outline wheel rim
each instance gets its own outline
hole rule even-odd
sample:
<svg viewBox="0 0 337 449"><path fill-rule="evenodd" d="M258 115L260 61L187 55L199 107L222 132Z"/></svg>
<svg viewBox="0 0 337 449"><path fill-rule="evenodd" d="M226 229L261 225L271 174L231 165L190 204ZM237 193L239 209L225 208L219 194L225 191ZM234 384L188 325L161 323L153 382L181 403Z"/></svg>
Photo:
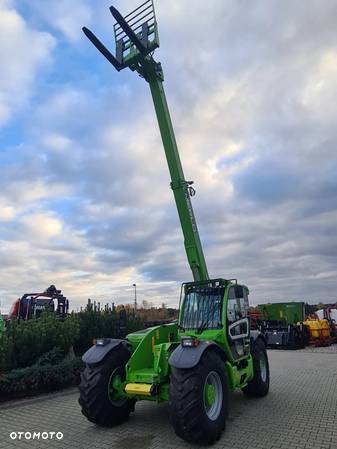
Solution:
<svg viewBox="0 0 337 449"><path fill-rule="evenodd" d="M223 394L222 383L219 374L214 371L209 372L205 381L204 388L204 406L206 414L209 419L213 421L217 419L221 413L223 401Z"/></svg>
<svg viewBox="0 0 337 449"><path fill-rule="evenodd" d="M108 396L110 401L112 405L120 406L124 404L128 399L123 395L123 369L121 366L116 368L112 373L109 379L108 390Z"/></svg>
<svg viewBox="0 0 337 449"><path fill-rule="evenodd" d="M267 378L267 363L266 358L264 353L261 353L260 364L260 372L261 378L263 382L266 382Z"/></svg>

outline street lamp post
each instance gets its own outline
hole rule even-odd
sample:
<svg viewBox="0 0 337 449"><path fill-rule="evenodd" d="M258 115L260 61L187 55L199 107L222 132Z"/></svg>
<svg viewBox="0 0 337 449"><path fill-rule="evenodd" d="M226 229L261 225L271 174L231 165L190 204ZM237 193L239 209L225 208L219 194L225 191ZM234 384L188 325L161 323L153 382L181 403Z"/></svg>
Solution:
<svg viewBox="0 0 337 449"><path fill-rule="evenodd" d="M135 290L134 305L134 310L136 313L137 305L137 292L136 285L134 282L133 286Z"/></svg>

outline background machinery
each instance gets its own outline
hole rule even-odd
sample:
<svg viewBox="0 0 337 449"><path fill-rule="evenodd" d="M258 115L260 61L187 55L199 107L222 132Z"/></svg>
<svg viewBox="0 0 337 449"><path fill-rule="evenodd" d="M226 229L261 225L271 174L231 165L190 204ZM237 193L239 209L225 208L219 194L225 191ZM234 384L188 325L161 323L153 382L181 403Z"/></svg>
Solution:
<svg viewBox="0 0 337 449"><path fill-rule="evenodd" d="M26 321L33 318L37 318L45 311L54 312L59 318L63 318L68 313L69 305L69 301L61 292L61 290L57 290L55 286L52 285L43 292L39 293L25 293L22 297L17 299L12 306L8 318L10 320L22 320Z"/></svg>
<svg viewBox="0 0 337 449"><path fill-rule="evenodd" d="M316 313L317 317L321 320L325 319L329 323L330 329L330 335L333 343L337 343L337 307L336 309L334 304L331 308L331 305L327 305L324 309L317 310Z"/></svg>
<svg viewBox="0 0 337 449"><path fill-rule="evenodd" d="M309 336L308 341L311 346L319 347L322 346L329 346L335 342L334 333L336 329L333 320L331 320L330 315L328 309L323 309L323 315L321 319L320 317L321 313L312 313L308 315L303 323L306 328L307 328Z"/></svg>
<svg viewBox="0 0 337 449"><path fill-rule="evenodd" d="M158 30L152 0L148 0L124 18L114 6L109 9L116 21L114 28L116 44L116 57L105 47L89 29L83 28L85 34L95 46L118 71L128 68L137 73L149 84L161 134L171 179L171 184L184 237L185 249L194 280L183 284L181 288L179 319L177 323L159 325L127 335L126 339L99 339L83 356L86 367L82 375L79 400L83 413L90 421L103 426L112 426L125 421L133 410L137 401L148 400L157 402L168 401L170 420L177 435L188 441L203 444L211 444L219 438L224 427L228 409L228 391L239 388L248 396L263 397L269 392L269 368L264 338L259 331L250 331L248 312L248 288L234 280L210 279L208 273L191 201L194 192L191 186L192 182L185 180L163 86L164 77L161 64L153 59L154 50L159 46Z"/></svg>
<svg viewBox="0 0 337 449"><path fill-rule="evenodd" d="M264 334L266 338L268 348L293 349L298 349L303 348L308 344L309 334L307 327L302 324L305 318L305 302L283 302L281 303L273 303L258 305L258 311L260 312L259 327Z"/></svg>

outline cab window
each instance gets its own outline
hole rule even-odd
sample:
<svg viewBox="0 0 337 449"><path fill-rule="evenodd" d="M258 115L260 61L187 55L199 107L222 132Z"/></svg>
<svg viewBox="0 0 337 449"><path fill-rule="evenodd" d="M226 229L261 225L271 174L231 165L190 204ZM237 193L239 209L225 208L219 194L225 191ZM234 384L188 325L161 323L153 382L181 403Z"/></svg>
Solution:
<svg viewBox="0 0 337 449"><path fill-rule="evenodd" d="M249 303L248 302L248 296L246 288L239 286L234 286L229 289L228 297L227 316L229 324L233 323L248 316Z"/></svg>

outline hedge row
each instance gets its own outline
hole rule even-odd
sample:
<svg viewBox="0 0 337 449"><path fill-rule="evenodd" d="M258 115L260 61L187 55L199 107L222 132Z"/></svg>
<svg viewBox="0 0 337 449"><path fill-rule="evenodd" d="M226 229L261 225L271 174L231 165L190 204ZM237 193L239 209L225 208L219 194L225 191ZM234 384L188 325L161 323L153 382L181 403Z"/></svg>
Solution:
<svg viewBox="0 0 337 449"><path fill-rule="evenodd" d="M135 316L132 311L127 311L122 320L120 314L113 311L86 310L82 312L70 314L64 320L60 320L52 314L44 313L40 319L23 322L11 322L0 336L0 396L1 400L55 390L77 383L83 366L80 356L91 346L94 338L105 337L123 338L127 333L140 329L143 324L139 317Z"/></svg>
<svg viewBox="0 0 337 449"><path fill-rule="evenodd" d="M125 319L121 320L118 312L113 311L109 312L101 311L87 310L76 314L79 325L79 335L74 341L74 350L77 356L83 354L92 344L93 339L98 338L124 338L129 333L141 329L143 326L143 322L139 317L134 315L132 311L127 311Z"/></svg>
<svg viewBox="0 0 337 449"><path fill-rule="evenodd" d="M50 392L68 386L78 384L81 372L83 368L83 363L79 357L72 359L63 359L59 362L59 357L62 351L57 349L49 353L49 361L47 354L32 366L24 368L13 370L7 373L0 374L0 396L1 400L5 400L9 398L21 397L27 395L32 395L43 392ZM55 354L59 351L58 355Z"/></svg>
<svg viewBox="0 0 337 449"><path fill-rule="evenodd" d="M58 320L53 314L44 314L40 319L23 322L11 322L0 336L0 372L7 372L13 369L24 368L35 364L39 357L57 347L62 351L62 357L66 356L72 347L77 356L81 356L92 344L93 339L101 337L123 338L128 333L142 328L142 321L131 313L127 313L125 320L121 321L118 313L94 311L89 310L75 314L71 314L63 320Z"/></svg>
<svg viewBox="0 0 337 449"><path fill-rule="evenodd" d="M58 320L54 315L46 314L37 320L32 320L25 322L11 322L6 329L0 336L0 373L9 371L15 369L27 367L32 365L36 362L38 358L55 348L59 348L64 358L74 343L80 336L80 327L78 319L75 315L70 315L64 321Z"/></svg>

